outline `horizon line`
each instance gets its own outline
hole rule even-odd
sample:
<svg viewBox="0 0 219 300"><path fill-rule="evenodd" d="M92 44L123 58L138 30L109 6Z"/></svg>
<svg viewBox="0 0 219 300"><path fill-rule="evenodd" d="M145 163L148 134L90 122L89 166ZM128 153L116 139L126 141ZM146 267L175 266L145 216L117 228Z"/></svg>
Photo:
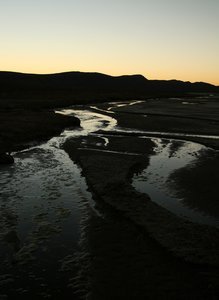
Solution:
<svg viewBox="0 0 219 300"><path fill-rule="evenodd" d="M196 83L200 83L209 84L216 87L219 87L219 84L214 84L209 82L203 81L195 81L183 80L174 78L170 79L149 79L143 75L139 73L130 74L114 75L103 73L95 71L83 71L75 70L67 71L63 71L48 73L40 73L24 72L20 71L4 70L0 70L0 72L5 73L14 73L28 75L54 75L68 73L76 73L95 74L99 74L112 77L132 76L141 76L145 78L146 80L151 81L178 81L186 83L192 83L192 84Z"/></svg>

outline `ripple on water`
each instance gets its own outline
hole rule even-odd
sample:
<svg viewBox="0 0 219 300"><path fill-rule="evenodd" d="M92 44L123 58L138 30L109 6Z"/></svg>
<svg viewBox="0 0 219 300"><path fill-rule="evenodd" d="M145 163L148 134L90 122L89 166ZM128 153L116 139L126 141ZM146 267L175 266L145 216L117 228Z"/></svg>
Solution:
<svg viewBox="0 0 219 300"><path fill-rule="evenodd" d="M115 126L116 120L106 116L88 111L83 111L71 109L60 111L65 114L72 115L77 114L81 119L81 129L66 130L59 136L53 138L43 145L33 147L13 154L15 158L15 164L11 166L7 166L1 167L0 179L1 193L0 205L1 209L0 213L7 217L0 219L1 229L12 230L20 242L21 249L16 254L16 260L22 263L34 260L29 267L36 277L40 274L38 272L45 268L48 276L56 270L51 270L52 265L51 262L58 262L65 256L73 253L78 246L80 234L81 209L89 203L94 210L94 203L91 195L87 190L87 186L83 177L81 177L81 170L72 161L69 157L59 146L69 137L84 136L100 128L111 129ZM7 251L2 248L1 254L7 259ZM104 141L107 145L108 140L104 138ZM9 223L9 219L14 220ZM41 258L37 262L37 257Z"/></svg>
<svg viewBox="0 0 219 300"><path fill-rule="evenodd" d="M34 276L38 282L33 285L39 287L45 285L45 277L51 278L61 266L60 259L74 252L78 244L80 233L81 207L88 202L94 205L91 195L87 190L87 185L81 174L81 170L71 161L66 153L60 149L60 144L70 137L85 136L99 129L114 130L117 123L114 118L89 111L76 109L66 109L58 112L69 115L77 115L81 120L82 129L74 130L65 130L61 136L53 138L45 144L22 151L14 154L15 160L15 165L1 167L0 180L0 204L2 216L0 223L1 228L10 229L19 240L21 249L16 254L17 261L31 260L27 274L29 280ZM173 206L176 213L182 214L182 206L177 206L180 202L166 194L164 187L168 175L174 170L194 161L196 153L202 150L202 146L193 143L175 142L159 139L153 139L157 144L155 151L155 155L151 156L150 166L138 176L133 177L133 185L139 190L147 193L161 205L168 204L168 210ZM2 253L6 256L11 252L7 249L2 252L0 248L0 254L2 259ZM106 147L109 142L108 138L102 136ZM24 283L24 290L30 288ZM54 282L50 290L54 290ZM39 261L36 256L41 257Z"/></svg>
<svg viewBox="0 0 219 300"><path fill-rule="evenodd" d="M15 247L8 247L14 244L15 239L11 241L9 246L1 245L0 252L1 262L1 272L10 272L10 266L11 256L18 265L25 264L25 269L19 269L21 273L25 270L33 274L38 282L33 279L31 284L24 280L23 287L26 291L36 285L41 290L41 284L48 284L52 273L57 278L62 275L58 271L61 267L61 262L66 255L73 254L77 249L80 236L81 211L86 204L92 199L91 195L87 190L87 186L83 177L81 177L81 170L72 161L65 152L57 147L67 137L57 137L52 139L45 144L23 151L14 154L15 160L15 165L1 168L0 179L0 218L1 233L3 237L8 232L19 240L19 248L13 253ZM24 275L18 273L17 276L19 282ZM44 271L42 279L42 269Z"/></svg>

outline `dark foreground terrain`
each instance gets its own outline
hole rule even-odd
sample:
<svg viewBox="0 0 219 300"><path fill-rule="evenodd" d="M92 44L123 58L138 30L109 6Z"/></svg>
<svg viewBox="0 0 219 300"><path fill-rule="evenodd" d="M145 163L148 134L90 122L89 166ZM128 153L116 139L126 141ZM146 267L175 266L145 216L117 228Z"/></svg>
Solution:
<svg viewBox="0 0 219 300"><path fill-rule="evenodd" d="M25 148L29 144L35 142L44 140L55 135L60 134L63 129L67 127L76 127L80 126L80 120L74 117L68 117L56 114L52 111L44 110L27 110L18 109L14 110L0 110L0 117L1 121L0 126L0 152L10 152L21 149Z"/></svg>
<svg viewBox="0 0 219 300"><path fill-rule="evenodd" d="M140 131L155 131L160 136L159 132L169 132L167 136L171 139L171 133L184 133L210 135L215 135L215 139L191 136L187 140L199 142L218 149L218 110L218 99L206 100L208 99L191 100L197 103L197 107L190 110L190 105L196 104L183 104L184 100L177 99L165 100L151 100L134 105L113 109L121 131L115 132L101 133L110 140L106 146L101 141L101 137L85 137L69 140L64 144L64 148L75 162L79 163L89 186L95 198L96 206L103 218L91 214L84 224L84 238L82 242L82 251L78 258L82 267L81 276L78 280L78 286L82 285L89 295L88 299L210 299L217 299L219 279L218 275L219 259L219 229L211 226L194 223L179 217L153 202L148 196L137 192L131 184L133 175L138 174L147 166L154 147L152 140L138 139L146 135ZM218 170L219 156L209 153L204 160L198 158L196 163L185 167L174 172L166 183L174 192L183 197L189 206L200 209L219 219L217 183L219 179ZM106 109L109 105L99 105L98 109ZM179 134L173 138L183 139ZM130 127L130 132L121 130ZM83 285L84 276L88 285ZM172 149L173 155L177 148L177 142L176 147ZM154 132L151 136L157 136Z"/></svg>
<svg viewBox="0 0 219 300"><path fill-rule="evenodd" d="M49 161L49 154L52 148L38 149L34 154L42 169L39 176L43 176L45 170L51 167L49 178L45 178L45 184L40 185L31 192L31 187L38 178L33 177L29 183L27 174L24 179L20 178L14 189L12 181L10 190L3 191L2 185L1 204L0 256L5 258L5 251L8 251L7 260L2 260L0 279L0 299L14 299L18 296L26 299L141 299L218 299L219 273L219 226L199 223L179 216L154 202L148 195L138 192L133 185L133 178L149 168L151 156L156 155L156 138L165 138L172 142L169 150L170 158L176 156L183 142L190 141L210 147L196 152L196 144L191 144L191 152L194 156L193 162L172 172L165 183L165 188L184 201L184 205L218 220L219 213L217 184L219 180L218 168L219 164L218 150L219 144L219 97L201 94L197 97L191 96L172 98L152 98L131 105L123 104L114 107L109 103L102 103L83 106L81 110L99 113L112 118L117 122L117 127L105 132L101 127L95 132L66 139L62 147L69 155L74 163L79 166L93 199L89 202L80 194L80 232L76 249L72 247L74 234L74 223L70 222L71 217L77 219L76 207L66 206L55 189L61 182L66 183L65 174L69 161L59 169L57 178L54 182L56 157ZM67 127L75 132L80 124L78 118L55 113L47 108L43 110L3 107L0 113L0 142L1 152L12 151L25 148L28 143L43 140L57 134ZM24 213L15 215L19 209L20 194L22 181L25 181L24 189L34 207L25 199L30 217ZM10 178L26 157L22 154L9 172L7 181L10 187ZM69 177L68 190L74 185L75 177ZM9 206L8 202L17 192L19 196ZM29 220L28 226L22 224L22 215ZM45 190L42 199L36 197L41 190ZM165 139L161 141L163 150L168 143ZM74 201L73 197L68 195L67 200L70 204ZM33 168L27 155L27 167ZM6 170L1 166L0 172Z"/></svg>
<svg viewBox="0 0 219 300"><path fill-rule="evenodd" d="M151 99L163 99L159 101L149 101L147 107L147 112L150 116L149 124L145 118L141 111L140 105L135 113L138 113L138 120L136 123L136 118L128 118L127 111L124 119L121 114L119 120L122 126L144 128L148 127L148 130L159 130L164 128L171 131L178 130L184 130L192 131L200 128L203 124L196 121L200 116L201 119L210 117L212 121L208 123L209 131L213 128L210 123L214 122L216 111L209 100L206 108L205 101L201 96L219 92L219 87L207 83L199 82L193 83L174 80L149 80L141 75L134 75L114 76L98 73L68 72L53 74L29 74L12 72L0 71L0 147L1 151L9 151L20 146L20 144L33 140L37 140L41 138L49 137L60 132L64 128L70 126L79 126L79 121L55 115L53 111L55 108L66 107L77 104L82 105L97 103L102 103L112 101L122 101L136 99L140 100ZM185 97L185 104L188 98L189 107L176 106L174 101L171 101L171 107L164 99L168 99L173 95L176 97ZM190 95L200 96L196 102L192 103ZM185 120L181 117L187 117L191 110L191 118ZM180 116L178 120L171 115Z"/></svg>

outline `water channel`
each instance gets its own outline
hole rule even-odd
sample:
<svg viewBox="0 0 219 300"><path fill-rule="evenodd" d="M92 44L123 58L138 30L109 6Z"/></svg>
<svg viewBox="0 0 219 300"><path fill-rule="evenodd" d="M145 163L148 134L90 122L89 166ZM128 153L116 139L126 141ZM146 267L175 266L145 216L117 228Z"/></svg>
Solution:
<svg viewBox="0 0 219 300"><path fill-rule="evenodd" d="M50 295L51 289L63 275L56 270L61 270L65 258L78 250L78 244L80 237L80 227L82 212L85 208L92 209L92 196L88 190L85 179L81 175L81 170L68 156L60 146L67 139L91 134L101 129L107 134L100 135L104 140L106 147L108 142L107 131L131 132L123 128L117 128L117 123L113 115L106 114L102 111L94 112L94 107L85 109L80 106L59 110L59 113L78 116L81 121L81 129L65 130L60 136L54 137L47 142L13 154L15 159L15 164L10 166L0 166L0 195L1 227L9 231L7 238L8 243L1 243L0 253L1 265L0 283L3 282L3 290L8 288L8 284L14 284L16 293L23 295L33 288L33 280L40 296L45 295ZM171 156L171 146L174 140L158 138L152 138L155 143L154 155L150 156L150 166L139 175L134 176L132 185L139 191L148 193L151 199L175 213L190 220L218 226L218 220L201 212L192 210L181 203L180 199L173 198L165 188L165 183L171 172L193 162L198 153L205 151L206 147L190 142L181 141L179 146ZM10 264L12 258L16 263L27 266L24 272ZM135 105L131 103L109 103L110 113L115 105ZM146 134L140 138L150 138ZM7 233L1 230L2 237ZM53 288L53 293L58 291ZM62 290L60 286L56 289Z"/></svg>

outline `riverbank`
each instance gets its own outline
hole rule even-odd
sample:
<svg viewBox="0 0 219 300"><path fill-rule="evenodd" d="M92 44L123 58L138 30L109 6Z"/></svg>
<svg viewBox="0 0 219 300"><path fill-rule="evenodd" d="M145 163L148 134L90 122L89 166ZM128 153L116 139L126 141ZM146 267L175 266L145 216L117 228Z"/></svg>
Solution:
<svg viewBox="0 0 219 300"><path fill-rule="evenodd" d="M16 151L26 148L30 143L38 143L38 142L49 138L55 135L60 134L62 130L67 127L80 127L80 121L78 118L60 115L48 110L23 110L25 109L10 110L2 109L0 112L0 153Z"/></svg>
<svg viewBox="0 0 219 300"><path fill-rule="evenodd" d="M101 136L92 136L68 140L63 146L72 159L80 165L95 200L95 207L103 217L91 215L84 224L84 236L82 247L82 254L77 258L85 270L81 272L87 277L88 290L91 295L89 299L102 299L106 291L114 298L116 294L134 300L134 295L138 295L139 299L161 297L165 294L171 299L185 299L186 296L191 295L197 299L213 299L217 292L219 257L219 230L210 226L192 223L176 216L150 200L148 196L137 192L131 185L131 181L134 174L139 173L148 166L150 156L153 152L154 145L152 141L135 137L116 137L104 135L108 140L107 146ZM85 281L84 277L80 280Z"/></svg>
<svg viewBox="0 0 219 300"><path fill-rule="evenodd" d="M115 117L118 127L129 128L130 130L147 131L147 136L163 136L162 132L165 132L165 137L170 138L174 135L174 138L184 139L180 134L186 134L219 135L219 128L218 97L189 98L188 96L185 98L168 98L156 99L158 98L137 101L134 106L125 104L116 106L112 104L112 109L108 110L111 105L107 103L100 103L96 106L98 110L102 110L111 116ZM80 121L74 117L64 116L60 114L55 114L53 110L32 108L21 109L19 105L17 109L10 107L3 103L0 110L0 146L1 152L21 150L26 147L28 143L42 141L60 133L66 127L76 127L80 125ZM219 140L210 139L202 137L187 136L183 137L187 140L201 143L207 146L219 149ZM94 111L94 105L86 106ZM131 135L139 135L139 133L131 132ZM126 101L123 103L132 103L132 101ZM40 108L44 104L40 102Z"/></svg>
<svg viewBox="0 0 219 300"><path fill-rule="evenodd" d="M3 289L2 293L12 299L17 293L25 299L33 298L42 299L50 297L60 299L65 295L77 299L109 299L154 299L158 298L179 299L215 299L218 292L219 239L217 227L197 223L178 216L157 204L147 195L136 191L133 185L133 175L141 177L158 153L166 152L167 156L163 157L167 170L169 165L174 166L178 158L186 162L175 167L169 177L170 181L165 181L165 187L181 197L187 197L186 191L188 187L191 192L185 203L188 207L190 202L198 209L205 211L207 201L214 205L207 211L211 216L213 207L216 216L217 183L219 179L217 170L218 160L217 152L198 145L173 139L174 127L169 133L169 140L153 138L157 133L151 133L151 138L147 138L149 125L156 127L166 131L165 122L167 116L163 116L163 128L155 118L146 124L141 120L146 117L136 111L147 111L147 102L134 101L123 103L107 103L96 106L76 106L57 111L63 120L72 120L73 115L81 120L81 127L65 130L59 137L55 137L46 143L20 152L15 153L15 164L11 166L3 166L1 174L1 204L2 244L0 250L2 261L0 279ZM217 133L217 121L205 121L205 128L196 129L197 134L201 132L210 135ZM175 130L186 133L186 119L172 116L170 123L174 126L174 119L180 124ZM210 185L211 193L202 189L198 192L199 183ZM199 196L201 192L204 197L199 205ZM118 110L130 110L130 112L115 112ZM42 132L46 123L41 123ZM218 139L209 138L210 143ZM70 155L75 164L69 158L66 152ZM212 169L214 178L211 183ZM64 151L59 146L63 144ZM157 100L153 99L154 106ZM184 134L183 139L188 139ZM122 128L122 117L124 124Z"/></svg>
<svg viewBox="0 0 219 300"><path fill-rule="evenodd" d="M196 299L214 299L218 293L219 245L219 229L205 224L199 224L179 217L154 202L145 194L137 192L132 185L133 174L139 174L148 166L151 155L156 156L154 142L145 136L158 136L163 137L159 132L170 132L165 138L170 138L172 142L170 152L172 156L181 146L173 140L173 133L205 135L215 135L215 138L176 136L177 139L199 142L217 149L218 145L218 125L215 107L217 102L201 105L202 115L196 116L197 110L188 111L191 104L182 104L183 100L176 99L175 108L186 107L181 117L172 111L172 116L167 116L167 109L174 108L171 103L167 103L166 109L161 116L147 116L148 107L146 102L137 103L133 105L123 105L112 108L111 104L92 106L92 110L107 114L117 120L117 127L110 131L98 130L96 134L67 140L63 147L72 159L80 165L89 187L95 200L95 208L100 215L91 214L83 224L83 238L81 244L81 253L78 257L78 263L82 266L76 289L82 286L89 295L88 299L103 299L107 290L108 297L129 298L150 299L166 297L170 299L184 299L190 297ZM185 205L194 209L208 210L211 216L214 206L214 216L218 218L216 182L219 178L217 170L218 156L206 151L204 155L193 150L191 144L191 151L194 157L193 163L172 173L166 185L173 193L185 198ZM209 109L205 117L205 109L207 105ZM214 116L210 114L210 110L215 110ZM199 195L202 194L202 199L199 204ZM148 131L156 131L147 135ZM200 181L202 186L199 191ZM154 106L157 100L153 100Z"/></svg>
<svg viewBox="0 0 219 300"><path fill-rule="evenodd" d="M194 263L205 263L219 266L219 230L210 226L192 223L176 216L172 213L155 203L150 201L149 197L136 191L131 185L131 181L134 174L139 173L148 166L149 160L149 156L153 151L153 141L142 139L138 143L138 138L131 138L123 137L117 138L109 137L109 146L102 146L99 137L87 137L69 140L63 145L64 149L75 162L79 162L87 181L95 195L111 206L120 211L127 217L135 223L143 227L156 239L165 247L178 256L183 257L186 261L190 261ZM214 236L215 238L214 247L207 247ZM198 176L197 179L193 178L192 183L196 186L200 178ZM196 170L196 165L192 167ZM197 166L197 171L201 168ZM184 245L185 241L186 236L186 246ZM214 185L212 193L214 193Z"/></svg>
<svg viewBox="0 0 219 300"><path fill-rule="evenodd" d="M138 226L131 222L118 211L102 203L97 206L103 208L100 210L104 215L103 219L91 213L84 219L81 243L81 251L77 258L69 262L79 267L80 271L77 276L72 278L72 286L83 299L93 299L97 300L108 299L200 299L216 299L217 295L217 281L218 283L217 271L206 267L201 267L181 261L166 251L153 239Z"/></svg>
<svg viewBox="0 0 219 300"><path fill-rule="evenodd" d="M190 98L154 98L143 101L138 101L133 105L121 105L114 107L107 104L99 104L97 108L103 110L107 113L116 118L118 127L129 129L129 133L126 129L126 135L142 135L180 139L197 142L216 149L219 149L219 139L209 138L207 136L219 136L219 112L218 108L219 102L219 97L215 96L210 97ZM115 131L111 134L117 134Z"/></svg>

